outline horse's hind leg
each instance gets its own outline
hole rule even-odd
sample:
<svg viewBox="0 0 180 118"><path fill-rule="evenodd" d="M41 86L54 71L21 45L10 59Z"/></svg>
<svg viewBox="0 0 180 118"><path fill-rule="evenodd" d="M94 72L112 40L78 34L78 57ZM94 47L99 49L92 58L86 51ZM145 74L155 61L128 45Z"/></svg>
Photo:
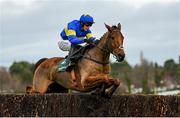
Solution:
<svg viewBox="0 0 180 118"><path fill-rule="evenodd" d="M68 89L65 88L60 85L56 82L54 82L49 85L47 90L46 93L68 93Z"/></svg>
<svg viewBox="0 0 180 118"><path fill-rule="evenodd" d="M47 92L49 85L53 83L54 82L50 80L42 77L38 78L35 78L36 82L34 82L34 89L35 91L40 93L43 94L47 93Z"/></svg>

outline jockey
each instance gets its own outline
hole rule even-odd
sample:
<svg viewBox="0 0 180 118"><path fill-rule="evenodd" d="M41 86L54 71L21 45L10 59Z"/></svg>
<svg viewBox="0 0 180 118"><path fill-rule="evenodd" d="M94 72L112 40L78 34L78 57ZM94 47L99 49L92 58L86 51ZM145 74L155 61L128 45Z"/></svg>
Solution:
<svg viewBox="0 0 180 118"><path fill-rule="evenodd" d="M68 67L67 66L66 70L72 69L70 68L73 67L75 65L74 58L77 54L77 50L81 47L79 44L86 43L95 43L95 38L92 36L92 32L91 34L90 28L94 22L93 17L88 14L83 14L80 18L79 20L73 20L73 21L68 23L67 25L60 34L60 36L61 36L63 40L69 40L69 41L71 44L71 48L69 52L68 56L65 60L65 62Z"/></svg>

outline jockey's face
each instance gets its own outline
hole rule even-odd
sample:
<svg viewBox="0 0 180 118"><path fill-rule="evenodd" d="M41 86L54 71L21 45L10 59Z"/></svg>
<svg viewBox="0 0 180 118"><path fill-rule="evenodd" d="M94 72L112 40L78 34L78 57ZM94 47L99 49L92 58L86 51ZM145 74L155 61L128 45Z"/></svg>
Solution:
<svg viewBox="0 0 180 118"><path fill-rule="evenodd" d="M83 26L83 30L87 31L92 25L93 24L84 24Z"/></svg>

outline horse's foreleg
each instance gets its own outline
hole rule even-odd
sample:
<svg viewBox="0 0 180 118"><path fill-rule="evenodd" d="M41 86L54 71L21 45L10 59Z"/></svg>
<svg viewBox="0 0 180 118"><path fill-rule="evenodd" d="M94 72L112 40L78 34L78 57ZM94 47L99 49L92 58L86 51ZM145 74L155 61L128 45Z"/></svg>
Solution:
<svg viewBox="0 0 180 118"><path fill-rule="evenodd" d="M92 76L88 76L90 77L83 79L85 78L81 78L81 84L84 90L91 90L95 88L99 87L101 88L99 88L95 91L100 93L98 94L112 95L113 93L119 85L120 83L121 82L117 79L110 78L105 74L98 74L100 75ZM109 89L106 93L105 90L106 89L109 88Z"/></svg>
<svg viewBox="0 0 180 118"><path fill-rule="evenodd" d="M107 75L101 75L103 74L95 76L90 76L87 78L83 78L81 79L81 83L83 87L84 88L91 88L100 86L100 82L102 85L102 83L106 83L107 81Z"/></svg>
<svg viewBox="0 0 180 118"><path fill-rule="evenodd" d="M91 93L93 95L100 95L101 96L105 94L105 83L101 83L103 84L101 85L95 89L96 90Z"/></svg>
<svg viewBox="0 0 180 118"><path fill-rule="evenodd" d="M112 95L120 84L120 81L117 79L107 79L110 81L107 83L102 83L102 85L95 90L92 94L99 95L104 97L111 98Z"/></svg>
<svg viewBox="0 0 180 118"><path fill-rule="evenodd" d="M120 80L116 79L109 79L114 82L114 84L108 88L105 92L105 96L110 98L120 84Z"/></svg>
<svg viewBox="0 0 180 118"><path fill-rule="evenodd" d="M90 76L90 77L83 79L82 77L81 82L82 86L84 89L85 90L91 90L95 88L96 88L95 92L93 93L98 94L105 94L105 89L113 85L114 83L114 81L110 81L107 75L105 74L101 74L94 76Z"/></svg>

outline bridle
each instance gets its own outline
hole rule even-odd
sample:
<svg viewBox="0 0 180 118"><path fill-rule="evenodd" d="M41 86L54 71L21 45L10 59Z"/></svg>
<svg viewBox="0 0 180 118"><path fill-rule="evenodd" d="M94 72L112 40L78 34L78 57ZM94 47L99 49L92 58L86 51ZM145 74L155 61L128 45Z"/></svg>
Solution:
<svg viewBox="0 0 180 118"><path fill-rule="evenodd" d="M114 56L118 56L115 54L115 50L119 49L123 49L124 48L123 45L121 45L118 47L114 49L112 49L112 46L111 48L109 44L113 44L111 43L113 39L112 37L109 37L109 39L105 46L105 48L106 52L110 53ZM107 45L107 46L106 47L106 45Z"/></svg>
<svg viewBox="0 0 180 118"><path fill-rule="evenodd" d="M109 40L108 41L104 47L105 48L98 47L98 45L96 44L91 43L90 45L95 46L93 47L97 48L103 52L109 53L113 55L114 59L115 57L117 61L118 59L118 55L115 54L115 50L120 49L124 50L123 49L123 48L122 44L120 47L113 49L112 50L112 46L111 48L109 44L111 44L112 39L113 41L112 37L109 37L108 35ZM83 56L83 58L90 60L99 64L105 65L111 63L109 61L105 62L103 62L93 59L90 55L90 57ZM98 41L100 41L99 39Z"/></svg>

